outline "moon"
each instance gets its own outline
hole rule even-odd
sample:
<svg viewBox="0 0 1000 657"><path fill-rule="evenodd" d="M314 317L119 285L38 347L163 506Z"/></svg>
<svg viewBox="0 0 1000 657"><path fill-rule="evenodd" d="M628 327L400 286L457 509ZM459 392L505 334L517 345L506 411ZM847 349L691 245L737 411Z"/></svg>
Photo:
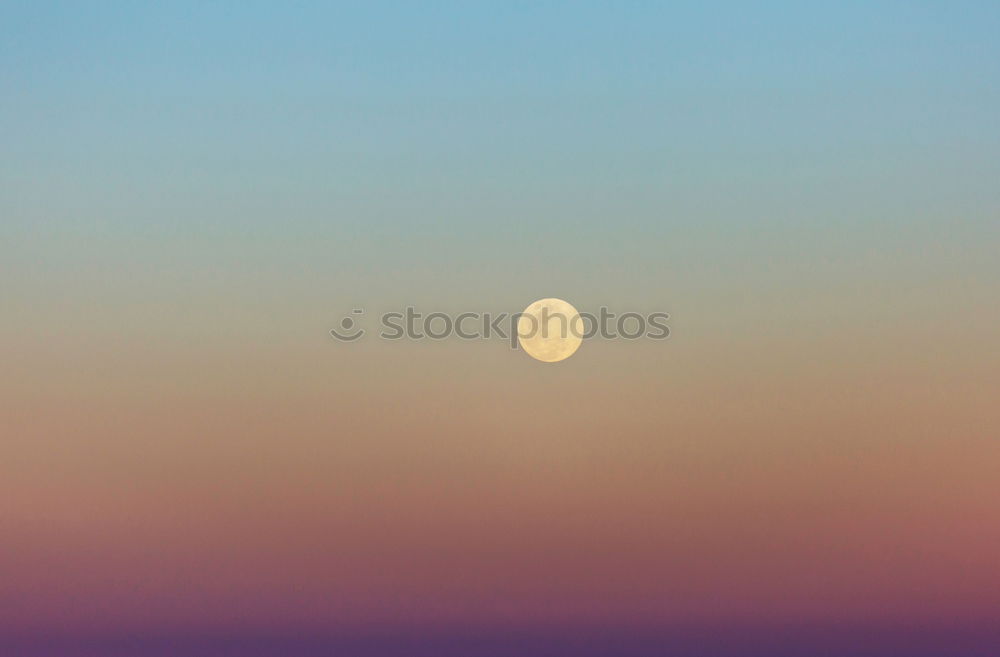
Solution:
<svg viewBox="0 0 1000 657"><path fill-rule="evenodd" d="M525 308L518 320L517 329L519 343L526 353L535 359L544 362L557 362L567 359L576 352L582 341L583 323L577 310L566 301L555 298L546 298L535 301Z"/></svg>

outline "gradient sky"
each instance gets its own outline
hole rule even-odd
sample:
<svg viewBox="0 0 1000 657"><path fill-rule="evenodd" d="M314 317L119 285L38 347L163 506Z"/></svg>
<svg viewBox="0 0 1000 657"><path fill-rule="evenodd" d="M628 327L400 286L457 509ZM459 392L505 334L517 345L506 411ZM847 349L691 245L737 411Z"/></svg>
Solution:
<svg viewBox="0 0 1000 657"><path fill-rule="evenodd" d="M983 623L1000 618L1000 349L1000 5L991 2L703 3L293 3L4 3L0 18L0 635L471 626L535 627L858 622ZM545 366L497 342L333 342L327 333L350 309L512 312L552 295L580 308L671 312L670 341L587 341L570 360Z"/></svg>

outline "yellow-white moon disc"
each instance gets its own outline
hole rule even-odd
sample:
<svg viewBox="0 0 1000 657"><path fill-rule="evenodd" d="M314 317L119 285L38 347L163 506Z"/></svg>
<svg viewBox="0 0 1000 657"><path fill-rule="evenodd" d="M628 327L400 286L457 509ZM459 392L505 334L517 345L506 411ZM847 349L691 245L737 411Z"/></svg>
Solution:
<svg viewBox="0 0 1000 657"><path fill-rule="evenodd" d="M534 302L525 309L518 321L517 330L519 343L526 353L537 360L545 362L557 362L570 357L579 347L582 341L583 323L576 309L566 301L554 298L546 298Z"/></svg>

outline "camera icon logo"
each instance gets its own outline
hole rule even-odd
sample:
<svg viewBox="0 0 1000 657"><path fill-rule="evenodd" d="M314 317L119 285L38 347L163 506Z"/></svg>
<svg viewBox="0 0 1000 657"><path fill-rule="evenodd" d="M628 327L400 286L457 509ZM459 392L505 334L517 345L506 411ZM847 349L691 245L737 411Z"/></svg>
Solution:
<svg viewBox="0 0 1000 657"><path fill-rule="evenodd" d="M360 338L365 334L364 328L355 328L356 323L354 318L350 316L346 316L341 320L340 324L341 332L335 328L330 330L331 335L340 341L351 342ZM364 309L352 309L352 315L364 315Z"/></svg>

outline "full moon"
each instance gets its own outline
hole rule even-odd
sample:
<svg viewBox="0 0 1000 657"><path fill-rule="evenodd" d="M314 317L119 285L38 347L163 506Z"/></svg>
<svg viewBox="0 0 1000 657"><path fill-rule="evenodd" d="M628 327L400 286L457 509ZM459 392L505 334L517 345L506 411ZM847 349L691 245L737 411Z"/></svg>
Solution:
<svg viewBox="0 0 1000 657"><path fill-rule="evenodd" d="M583 323L576 309L566 301L554 298L546 298L531 303L523 312L517 323L518 342L529 356L543 362L555 362L563 360L574 354L582 342Z"/></svg>

